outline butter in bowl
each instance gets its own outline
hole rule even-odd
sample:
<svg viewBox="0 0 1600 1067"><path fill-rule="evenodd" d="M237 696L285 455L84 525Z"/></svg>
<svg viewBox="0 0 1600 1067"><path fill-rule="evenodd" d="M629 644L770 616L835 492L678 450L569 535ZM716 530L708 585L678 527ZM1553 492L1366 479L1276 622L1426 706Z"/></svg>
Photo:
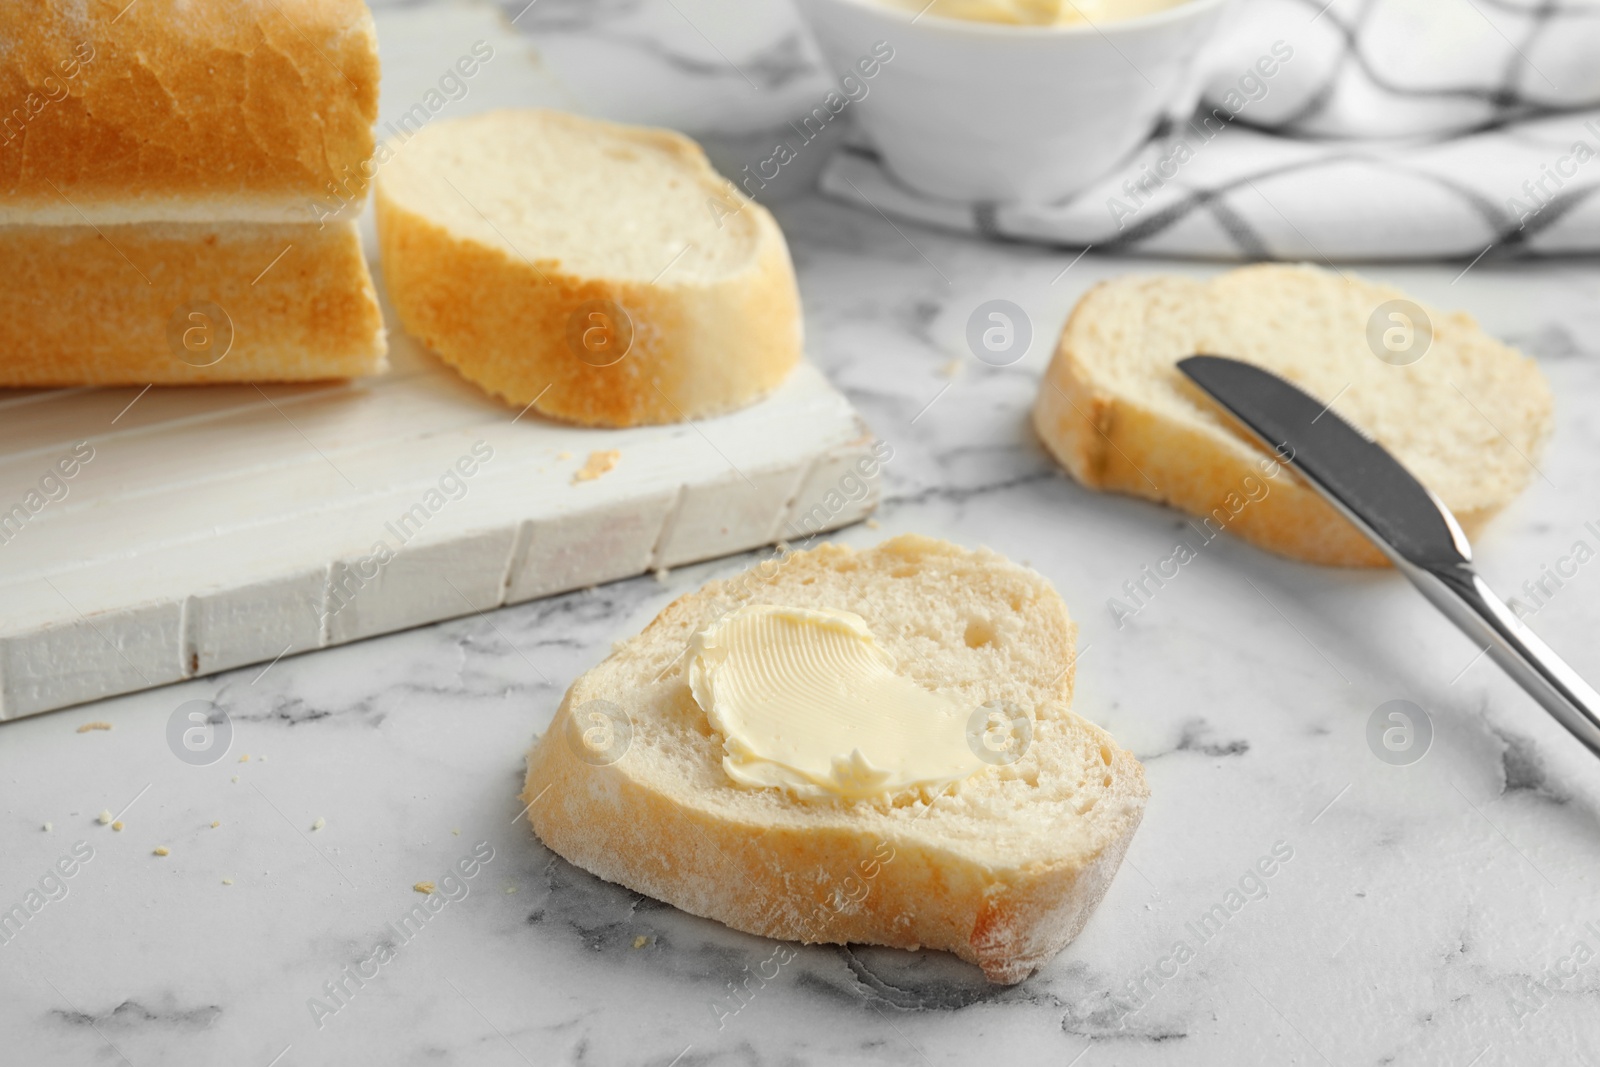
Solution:
<svg viewBox="0 0 1600 1067"><path fill-rule="evenodd" d="M1190 111L1197 95L1196 56L1215 26L1223 0L866 0L796 0L831 68L844 71L883 43L894 49L894 62L885 66L871 96L860 103L858 118L894 177L922 193L966 201L1050 202L1082 190L1138 148L1164 116Z"/></svg>

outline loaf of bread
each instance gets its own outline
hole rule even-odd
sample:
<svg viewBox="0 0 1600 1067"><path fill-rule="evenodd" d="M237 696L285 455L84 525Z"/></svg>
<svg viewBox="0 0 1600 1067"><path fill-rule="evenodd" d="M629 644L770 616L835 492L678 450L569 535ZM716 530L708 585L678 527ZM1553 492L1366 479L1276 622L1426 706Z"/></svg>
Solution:
<svg viewBox="0 0 1600 1067"><path fill-rule="evenodd" d="M0 104L0 190L0 387L171 384L225 381L297 381L349 377L383 370L386 347L382 318L354 224L370 180L378 86L376 39L370 14L361 0L86 0L75 3L18 0L0 7Z"/></svg>
<svg viewBox="0 0 1600 1067"><path fill-rule="evenodd" d="M360 376L381 367L385 350L382 318L353 226L198 223L147 223L121 226L0 226L0 349L0 385L20 387L41 386L178 384L225 381L289 381Z"/></svg>
<svg viewBox="0 0 1600 1067"><path fill-rule="evenodd" d="M362 0L80 0L9 0L0 7L0 147L0 224L117 225L131 223L229 220L284 223L316 222L312 207L336 195L359 204L370 179L379 84L377 44L372 18Z"/></svg>
<svg viewBox="0 0 1600 1067"><path fill-rule="evenodd" d="M485 391L556 418L589 425L624 426L670 422L720 414L749 403L779 385L801 356L799 297L786 244L772 215L719 179L696 144L671 131L627 127L550 111L508 110L429 125L409 141L377 177L376 202L384 282L403 326Z"/></svg>
<svg viewBox="0 0 1600 1067"><path fill-rule="evenodd" d="M1106 891L1142 815L1147 790L1141 765L1102 730L1071 712L1075 628L1061 599L1044 578L987 550L972 551L918 536L901 536L862 553L831 544L782 558L674 601L643 631L573 683L550 726L529 753L524 799L532 825L545 844L571 862L604 878L749 933L809 943L863 943L948 950L980 967L994 983L1019 982L1075 938ZM905 677L928 689L956 693L974 707L999 700L1026 711L1032 738L1013 762L992 765L942 791L922 789L870 800L801 800L783 789L739 786L722 768L726 748L690 691L686 651L695 635L744 603L849 611L863 618ZM595 758L584 710L598 699L621 710L603 757Z"/></svg>
<svg viewBox="0 0 1600 1067"><path fill-rule="evenodd" d="M1088 487L1127 493L1166 503L1283 556L1329 565L1382 566L1388 562L1368 540L1287 467L1274 464L1176 369L1176 361L1193 354L1227 355L1268 369L1331 404L1332 409L1383 445L1452 510L1469 536L1527 486L1552 423L1551 393L1536 363L1484 333L1468 315L1420 308L1395 288L1308 266L1259 265L1227 272L1204 282L1181 277L1126 277L1100 284L1085 295L1068 319L1034 407L1034 423L1041 440L1074 478Z"/></svg>

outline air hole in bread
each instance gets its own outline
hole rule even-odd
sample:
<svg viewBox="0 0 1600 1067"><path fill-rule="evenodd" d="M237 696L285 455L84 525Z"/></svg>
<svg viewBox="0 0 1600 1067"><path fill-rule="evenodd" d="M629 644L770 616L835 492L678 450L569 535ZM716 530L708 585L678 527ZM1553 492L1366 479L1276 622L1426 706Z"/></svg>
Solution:
<svg viewBox="0 0 1600 1067"><path fill-rule="evenodd" d="M967 624L964 636L965 644L970 648L977 648L990 645L994 642L995 632L991 624L981 619L970 619Z"/></svg>
<svg viewBox="0 0 1600 1067"><path fill-rule="evenodd" d="M1109 789L1113 783L1113 777L1108 773L1102 780L1102 786Z"/></svg>
<svg viewBox="0 0 1600 1067"><path fill-rule="evenodd" d="M1109 746L1102 744L1099 749L1100 758L1104 764L1108 767L1112 764L1113 757Z"/></svg>
<svg viewBox="0 0 1600 1067"><path fill-rule="evenodd" d="M895 566L889 573L892 578L907 578L917 576L920 572L920 568L914 565L908 564Z"/></svg>

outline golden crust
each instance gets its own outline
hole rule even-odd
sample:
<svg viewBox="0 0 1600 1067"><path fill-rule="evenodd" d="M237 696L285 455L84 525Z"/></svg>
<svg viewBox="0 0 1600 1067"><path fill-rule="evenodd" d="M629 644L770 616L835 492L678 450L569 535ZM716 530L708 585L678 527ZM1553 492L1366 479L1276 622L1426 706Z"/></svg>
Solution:
<svg viewBox="0 0 1600 1067"><path fill-rule="evenodd" d="M274 199L282 220L313 221L312 205L334 197L360 200L368 184L362 168L372 155L380 73L372 18L362 0L138 0L88 0L84 5L42 0L13 0L0 6L0 108L0 187L4 221L80 221L69 212L80 209L99 222L102 205L112 211L141 200L218 201L217 215L237 214L239 202ZM28 213L50 211L48 220Z"/></svg>
<svg viewBox="0 0 1600 1067"><path fill-rule="evenodd" d="M602 878L750 934L811 944L876 944L911 950L925 948L947 951L980 967L991 983L1020 983L1077 937L1109 887L1137 827L1137 817L1084 863L1058 861L989 872L922 839L845 824L798 828L732 822L695 807L665 802L658 792L614 767L594 767L579 761L566 743L540 741L530 753L522 802L540 800L529 809L529 819L540 840L570 862ZM1143 769L1135 758L1090 725L1116 752L1111 772L1143 782ZM861 881L870 874L871 889L848 909L829 905L834 888ZM570 695L544 737L559 737L569 713Z"/></svg>
<svg viewBox="0 0 1600 1067"><path fill-rule="evenodd" d="M229 224L148 224L104 227L0 226L0 316L0 386L133 385L244 381L301 381L359 376L383 370L386 347L382 319L354 224L289 226ZM203 301L222 307L232 324L233 344L221 361L200 368L178 358L168 331L176 314Z"/></svg>
<svg viewBox="0 0 1600 1067"><path fill-rule="evenodd" d="M532 402L543 415L584 425L625 426L668 423L718 415L748 404L780 385L801 356L800 304L792 266L782 232L765 208L750 202L741 209L753 216L761 244L753 269L711 283L662 285L576 275L534 250L535 263L507 249L463 238L387 196L381 179L375 194L383 282L403 326L470 381L518 409ZM569 337L570 323L584 304L610 300L626 310L632 323L632 345L625 357L607 367L580 360ZM704 179L712 173L699 148L686 138L665 131L640 129L628 134L678 155Z"/></svg>

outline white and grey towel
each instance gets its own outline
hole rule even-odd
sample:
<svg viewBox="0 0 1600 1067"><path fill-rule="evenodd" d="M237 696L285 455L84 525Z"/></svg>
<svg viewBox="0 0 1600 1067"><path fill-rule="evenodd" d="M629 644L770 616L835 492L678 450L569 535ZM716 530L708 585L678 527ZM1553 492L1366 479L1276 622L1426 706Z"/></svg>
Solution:
<svg viewBox="0 0 1600 1067"><path fill-rule="evenodd" d="M1201 61L1207 76L1196 114L1167 123L1124 166L1094 186L1063 201L1038 205L957 202L930 197L897 181L863 140L838 153L821 175L824 191L902 218L1003 238L1101 250L1222 259L1356 260L1571 254L1600 251L1600 0L1332 0L1238 0ZM1256 65L1277 41L1294 51L1289 61Z"/></svg>

